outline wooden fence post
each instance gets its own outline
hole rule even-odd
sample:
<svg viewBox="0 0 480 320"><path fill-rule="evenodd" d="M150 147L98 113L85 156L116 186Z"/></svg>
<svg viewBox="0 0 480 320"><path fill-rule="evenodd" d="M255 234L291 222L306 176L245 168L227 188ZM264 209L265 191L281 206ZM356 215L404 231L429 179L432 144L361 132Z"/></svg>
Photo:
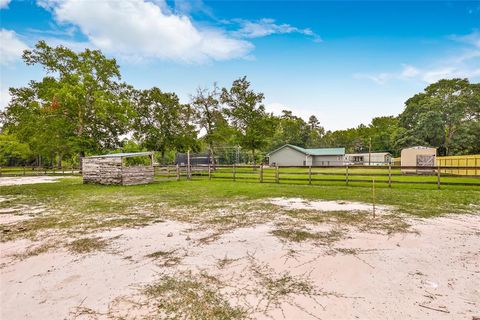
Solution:
<svg viewBox="0 0 480 320"><path fill-rule="evenodd" d="M208 175L210 181L211 179L211 165L209 162L208 167Z"/></svg>
<svg viewBox="0 0 480 320"><path fill-rule="evenodd" d="M391 186L391 182L392 184L391 177L391 164L389 164L388 169L388 183L390 189Z"/></svg>
<svg viewBox="0 0 480 320"><path fill-rule="evenodd" d="M437 166L437 189L440 190L441 183L440 180L440 166Z"/></svg>
<svg viewBox="0 0 480 320"><path fill-rule="evenodd" d="M188 149L187 154L187 180L190 180L191 179L191 175L190 158L190 152Z"/></svg>
<svg viewBox="0 0 480 320"><path fill-rule="evenodd" d="M276 168L275 177L276 183L279 183L279 169L278 164L276 164Z"/></svg>
<svg viewBox="0 0 480 320"><path fill-rule="evenodd" d="M372 182L372 195L373 211L373 218L375 218L375 179L373 179Z"/></svg>
<svg viewBox="0 0 480 320"><path fill-rule="evenodd" d="M233 164L233 181L236 181L236 166L237 165Z"/></svg>
<svg viewBox="0 0 480 320"><path fill-rule="evenodd" d="M179 181L180 179L180 168L178 164L176 166L176 180Z"/></svg>
<svg viewBox="0 0 480 320"><path fill-rule="evenodd" d="M260 183L263 183L263 166L261 163L260 168Z"/></svg>
<svg viewBox="0 0 480 320"><path fill-rule="evenodd" d="M311 173L312 175L311 168L311 164L309 167L308 176L310 186L312 184Z"/></svg>
<svg viewBox="0 0 480 320"><path fill-rule="evenodd" d="M349 182L349 167L347 164L346 169L345 177L346 181L346 185L348 186Z"/></svg>

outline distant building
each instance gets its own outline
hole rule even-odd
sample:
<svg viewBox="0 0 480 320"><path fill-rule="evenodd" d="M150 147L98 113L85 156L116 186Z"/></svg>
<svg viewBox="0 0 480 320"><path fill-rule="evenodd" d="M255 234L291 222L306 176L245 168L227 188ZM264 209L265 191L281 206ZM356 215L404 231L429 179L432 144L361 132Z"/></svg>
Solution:
<svg viewBox="0 0 480 320"><path fill-rule="evenodd" d="M306 149L293 145L287 144L275 150L274 150L267 154L269 165L288 166L335 166L344 165L345 148L328 148Z"/></svg>
<svg viewBox="0 0 480 320"><path fill-rule="evenodd" d="M436 166L436 148L421 146L416 146L414 147L406 148L401 151L401 167L432 167ZM411 168L405 168L407 169L402 169L402 173L431 173L434 171L431 169L422 170Z"/></svg>
<svg viewBox="0 0 480 320"><path fill-rule="evenodd" d="M346 164L353 165L383 165L392 163L392 155L387 152L374 152L370 153L354 153L345 155L345 160Z"/></svg>

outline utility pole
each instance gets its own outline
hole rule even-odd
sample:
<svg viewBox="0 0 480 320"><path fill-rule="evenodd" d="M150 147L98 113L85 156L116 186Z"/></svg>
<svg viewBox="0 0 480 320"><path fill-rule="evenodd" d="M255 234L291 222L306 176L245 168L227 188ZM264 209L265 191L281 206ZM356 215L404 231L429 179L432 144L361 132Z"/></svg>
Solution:
<svg viewBox="0 0 480 320"><path fill-rule="evenodd" d="M368 163L370 167L371 164L371 137L369 137L369 159Z"/></svg>

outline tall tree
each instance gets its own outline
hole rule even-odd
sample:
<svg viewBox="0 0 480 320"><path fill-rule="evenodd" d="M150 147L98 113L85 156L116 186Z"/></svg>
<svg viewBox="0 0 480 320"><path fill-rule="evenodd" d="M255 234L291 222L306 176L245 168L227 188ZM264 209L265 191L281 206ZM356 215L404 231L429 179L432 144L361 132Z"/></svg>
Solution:
<svg viewBox="0 0 480 320"><path fill-rule="evenodd" d="M264 99L263 93L257 93L250 89L250 83L245 76L234 81L230 89L223 88L221 95L221 102L227 105L226 113L229 117L233 126L235 127L238 141L241 146L251 151L255 164L256 158L256 151L266 146L273 133L273 121L272 116L266 113L264 105L262 103Z"/></svg>
<svg viewBox="0 0 480 320"><path fill-rule="evenodd" d="M205 131L203 138L207 145L210 157L214 163L215 161L215 145L228 139L228 123L224 115L223 109L219 99L220 99L220 91L215 82L211 90L198 88L196 94L192 96L191 106L195 109L197 117L197 122L201 130Z"/></svg>
<svg viewBox="0 0 480 320"><path fill-rule="evenodd" d="M399 117L399 123L402 129L399 135L398 146L405 146L413 142L438 147L440 154L450 155L463 152L469 144L473 150L479 150L480 142L474 139L479 136L476 131L480 117L480 86L476 84L470 84L467 79L452 79L450 80L441 80L428 86L424 92L417 94L406 101L406 108Z"/></svg>
<svg viewBox="0 0 480 320"><path fill-rule="evenodd" d="M139 91L136 93L134 133L135 138L144 146L148 149L161 152L162 163L165 161L165 154L168 149L175 149L181 151L193 147L196 143L196 133L195 128L192 123L193 117L192 109L189 105L181 104L176 94L163 92L159 88L155 87L150 89Z"/></svg>
<svg viewBox="0 0 480 320"><path fill-rule="evenodd" d="M307 142L307 147L313 148L322 146L322 139L325 134L325 129L321 126L319 121L315 115L311 115L309 118L308 122L309 130L309 136Z"/></svg>
<svg viewBox="0 0 480 320"><path fill-rule="evenodd" d="M88 152L97 152L104 149L112 149L119 145L118 136L126 132L129 107L128 102L124 95L125 86L117 82L120 78L119 68L115 60L106 58L100 51L87 49L83 52L77 53L63 46L51 47L43 41L39 41L33 50L24 50L23 59L27 65L41 65L48 74L40 81L31 81L28 87L15 89L11 89L12 100L5 112L6 126L13 132L21 126L19 119L33 121L38 129L35 133L38 140L45 139L42 144L49 143L62 147L68 146L82 157ZM23 134L27 134L28 130L25 126L32 126L32 122L24 126ZM31 149L35 149L42 143L29 140L37 145ZM52 138L57 140L54 144Z"/></svg>
<svg viewBox="0 0 480 320"><path fill-rule="evenodd" d="M271 150L275 149L285 144L291 144L303 147L307 146L310 134L310 128L308 124L301 118L294 115L292 111L286 110L282 110L282 116L275 118L275 130L269 148Z"/></svg>

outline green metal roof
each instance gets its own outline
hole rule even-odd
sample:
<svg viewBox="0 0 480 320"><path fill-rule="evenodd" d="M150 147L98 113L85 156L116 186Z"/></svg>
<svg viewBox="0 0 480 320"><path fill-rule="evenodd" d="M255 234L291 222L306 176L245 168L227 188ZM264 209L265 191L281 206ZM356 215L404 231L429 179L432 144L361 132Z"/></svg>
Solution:
<svg viewBox="0 0 480 320"><path fill-rule="evenodd" d="M287 144L267 154L269 155L274 153L280 150L285 147L289 147L307 155L319 156L324 155L344 155L345 153L345 148L323 148L307 149L293 145L289 144Z"/></svg>

